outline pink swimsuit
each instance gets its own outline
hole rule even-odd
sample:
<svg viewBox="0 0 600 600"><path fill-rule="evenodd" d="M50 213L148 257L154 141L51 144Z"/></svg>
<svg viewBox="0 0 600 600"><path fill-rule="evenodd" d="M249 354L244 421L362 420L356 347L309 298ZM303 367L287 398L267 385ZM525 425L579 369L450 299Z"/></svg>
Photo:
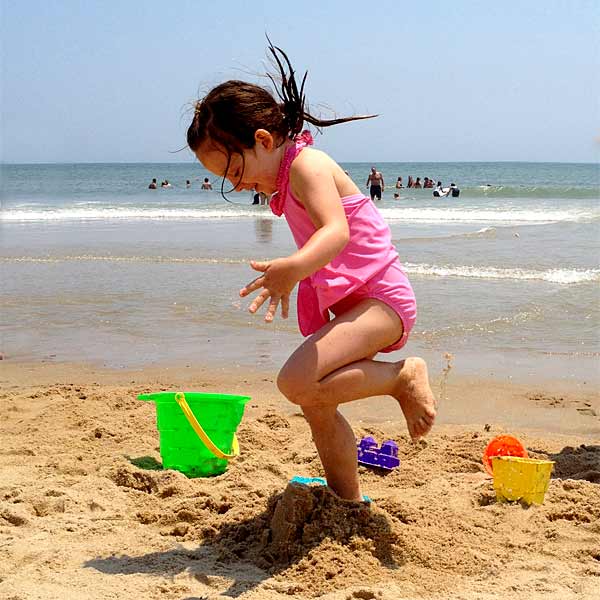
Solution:
<svg viewBox="0 0 600 600"><path fill-rule="evenodd" d="M404 332L399 340L380 352L389 352L399 349L405 344L416 319L416 300L410 283L398 259L398 255L391 242L391 233L383 218L371 200L361 193L341 198L350 230L350 240L341 252L331 262L300 282L298 290L297 307L299 327L304 337L314 333L330 320L330 311L335 315L341 315L363 300L369 298L378 299L393 308L402 320ZM296 144L287 149L281 164L277 180L277 193L272 197L270 205L274 215L285 216L298 248L302 248L314 233L316 229L304 207L295 197L289 185L289 172L292 163L305 146L312 144L312 136L307 130L296 138Z"/></svg>

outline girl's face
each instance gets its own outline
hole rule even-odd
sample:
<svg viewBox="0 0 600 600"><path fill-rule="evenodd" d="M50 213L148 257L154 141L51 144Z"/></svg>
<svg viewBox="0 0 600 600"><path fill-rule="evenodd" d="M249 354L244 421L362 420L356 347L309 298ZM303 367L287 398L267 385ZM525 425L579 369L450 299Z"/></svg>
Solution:
<svg viewBox="0 0 600 600"><path fill-rule="evenodd" d="M219 177L226 177L234 187L235 191L254 190L270 195L277 191L276 181L284 147L276 147L272 136L264 130L256 130L256 144L252 149L244 150L243 154L233 153L227 169L228 156L225 150L217 147L209 142L201 145L195 154L204 167Z"/></svg>

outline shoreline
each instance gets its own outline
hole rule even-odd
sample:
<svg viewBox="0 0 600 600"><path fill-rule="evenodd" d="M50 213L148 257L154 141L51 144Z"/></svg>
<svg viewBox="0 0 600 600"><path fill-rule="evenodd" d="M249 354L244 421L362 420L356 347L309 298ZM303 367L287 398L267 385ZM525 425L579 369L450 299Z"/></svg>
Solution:
<svg viewBox="0 0 600 600"><path fill-rule="evenodd" d="M430 384L439 403L437 425L478 426L492 423L502 427L581 435L587 438L600 440L600 392L588 382L550 379L515 381L508 377L499 378L456 374L451 366L446 376L442 368L437 374L430 369ZM14 362L5 360L0 362L0 389L16 389L57 385L78 385L122 388L143 386L148 391L186 387L190 392L196 387L198 391L251 395L253 401L278 410L287 415L298 412L298 408L287 401L280 393L275 384L276 370L240 365L233 367L194 367L180 363L176 364L165 363L137 368L111 368L89 363L59 362ZM403 422L402 415L397 413L395 402L391 397L373 397L340 405L341 412L353 423L382 423Z"/></svg>

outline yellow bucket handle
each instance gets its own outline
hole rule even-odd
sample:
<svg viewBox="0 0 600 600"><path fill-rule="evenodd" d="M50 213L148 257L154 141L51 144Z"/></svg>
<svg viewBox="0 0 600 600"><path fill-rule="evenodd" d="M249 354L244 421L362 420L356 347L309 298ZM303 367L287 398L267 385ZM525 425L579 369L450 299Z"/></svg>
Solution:
<svg viewBox="0 0 600 600"><path fill-rule="evenodd" d="M217 458L229 460L236 458L239 454L239 445L236 434L233 434L232 449L232 454L227 454L223 452L213 443L197 420L190 408L185 398L185 394L182 392L177 392L175 395L175 399L190 424L196 433L206 446Z"/></svg>

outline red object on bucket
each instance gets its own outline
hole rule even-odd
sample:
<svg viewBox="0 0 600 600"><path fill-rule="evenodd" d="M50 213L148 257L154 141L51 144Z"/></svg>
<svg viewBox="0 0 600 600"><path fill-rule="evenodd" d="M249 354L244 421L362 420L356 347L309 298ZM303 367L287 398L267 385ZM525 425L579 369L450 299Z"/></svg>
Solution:
<svg viewBox="0 0 600 600"><path fill-rule="evenodd" d="M490 476L493 476L492 461L492 457L497 456L512 456L528 458L528 454L525 448L517 438L509 435L501 435L492 439L487 446L483 454L482 459L485 469Z"/></svg>

